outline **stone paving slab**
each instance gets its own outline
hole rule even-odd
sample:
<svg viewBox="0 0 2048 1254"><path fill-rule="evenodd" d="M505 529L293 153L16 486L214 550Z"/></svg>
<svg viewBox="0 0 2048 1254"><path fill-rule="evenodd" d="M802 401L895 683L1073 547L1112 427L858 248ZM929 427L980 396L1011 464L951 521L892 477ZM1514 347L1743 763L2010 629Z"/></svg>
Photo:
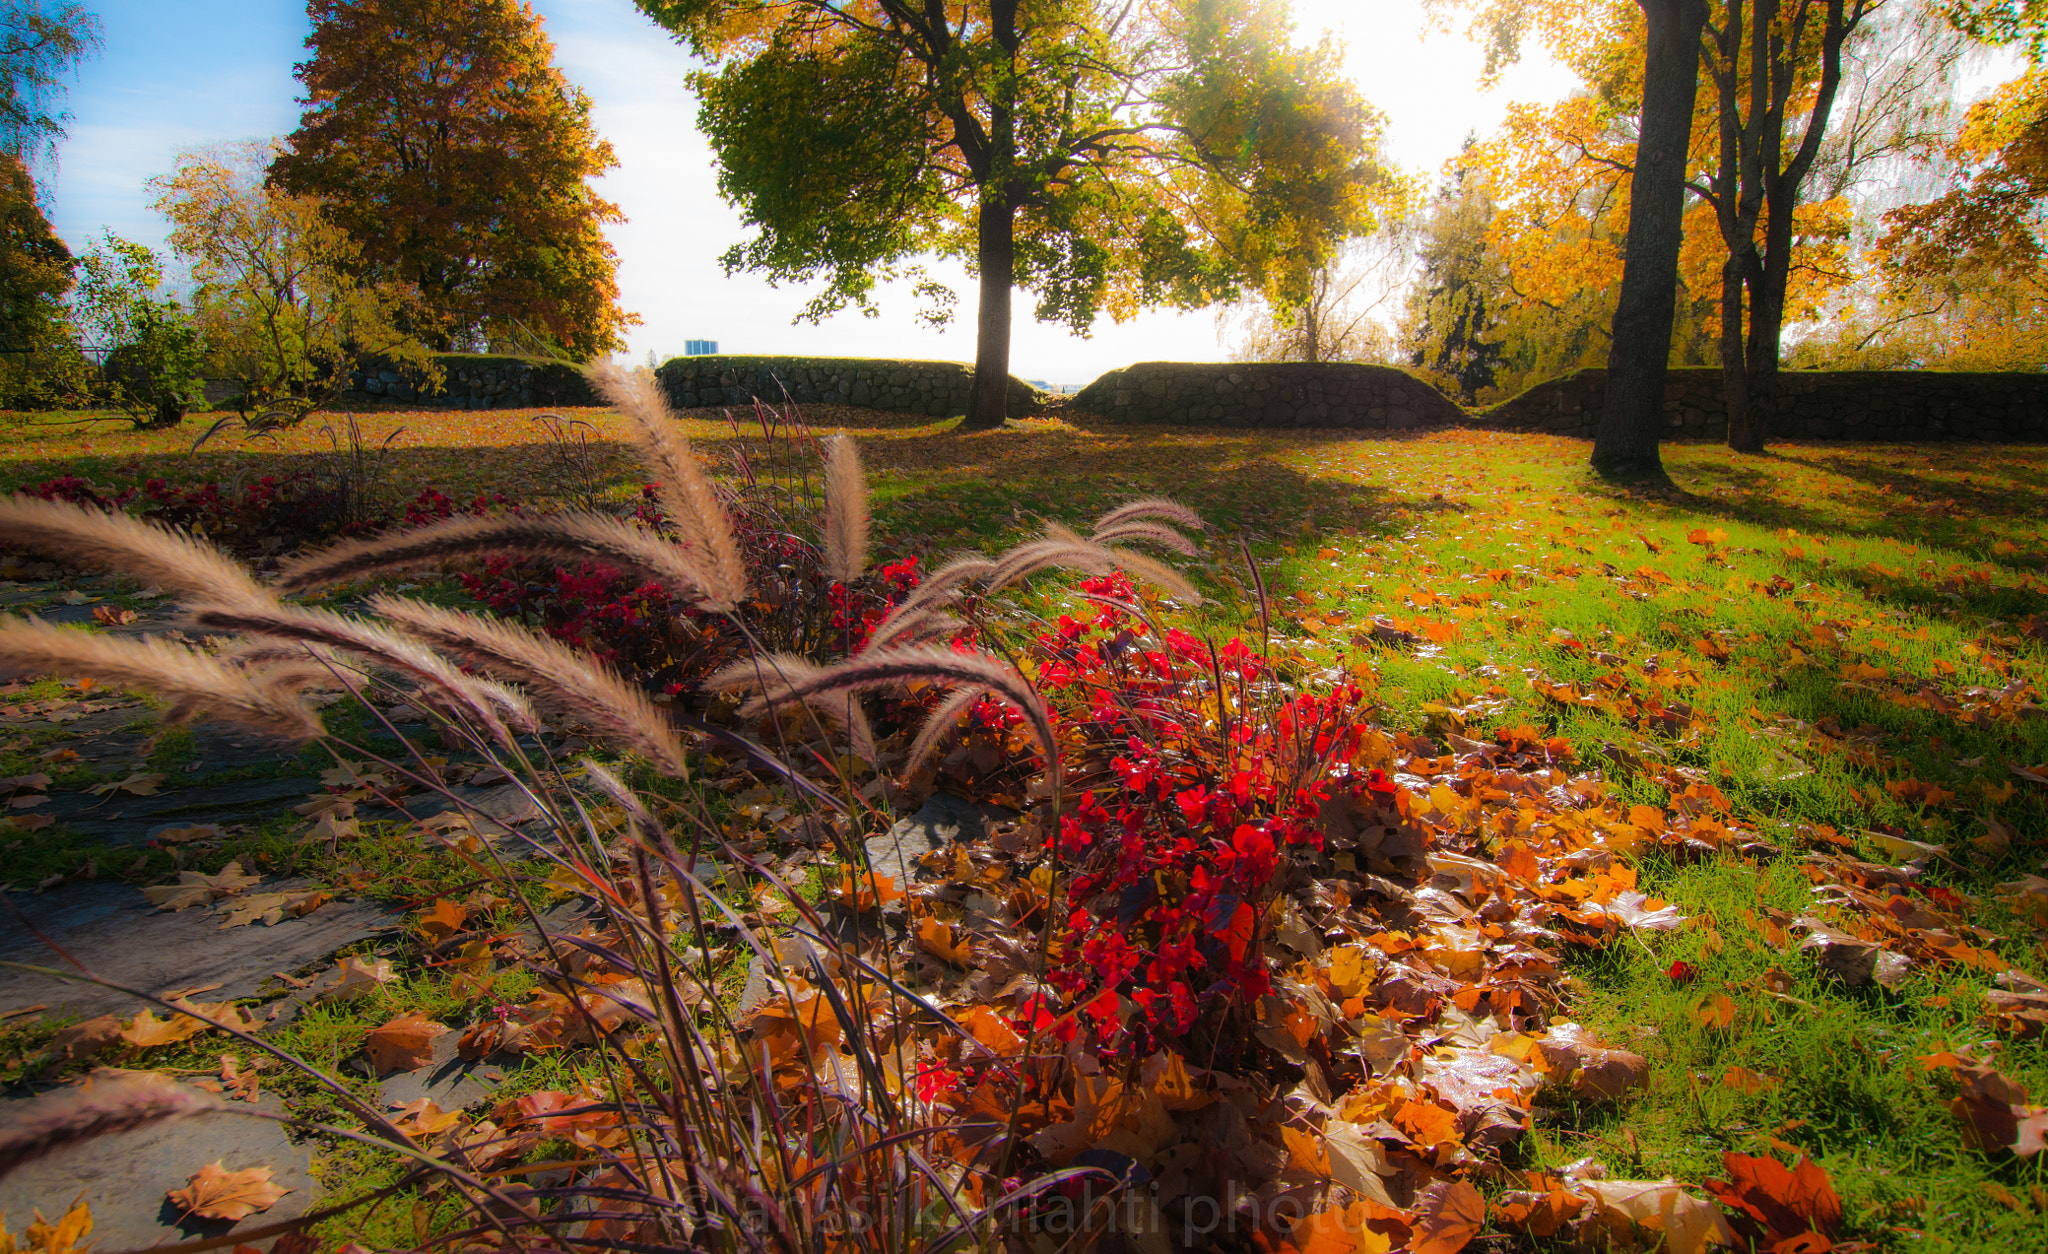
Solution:
<svg viewBox="0 0 2048 1254"><path fill-rule="evenodd" d="M379 1092L384 1102L395 1109L423 1098L429 1099L443 1111L459 1110L488 1098L505 1078L505 1067L485 1060L466 1062L458 1055L461 1033L452 1031L432 1041L433 1060L429 1065L412 1071L396 1073L379 1082Z"/></svg>
<svg viewBox="0 0 2048 1254"><path fill-rule="evenodd" d="M67 1147L18 1168L0 1180L0 1209L11 1231L20 1232L36 1209L54 1221L81 1195L92 1211L92 1247L109 1251L132 1250L249 1230L298 1216L315 1206L320 1192L312 1176L309 1146L293 1143L287 1130L276 1122L211 1111L194 1117L103 1136ZM259 1166L273 1169L272 1184L292 1190L271 1208L237 1222L183 1218L166 1197L169 1190L185 1187L190 1176L218 1159L229 1172ZM26 1098L0 1099L0 1125L5 1123ZM276 1098L266 1095L252 1109L284 1113Z"/></svg>
<svg viewBox="0 0 2048 1254"><path fill-rule="evenodd" d="M257 924L221 930L222 915L203 907L172 913L158 911L135 885L106 881L69 884L40 895L10 894L10 902L31 927L8 911L0 911L0 959L62 969L68 966L29 929L40 931L102 978L154 993L220 982L222 988L204 994L202 1000L217 1001L258 995L275 971L289 972L320 963L340 948L401 925L400 912L369 901L330 901L305 916L267 927ZM87 1018L106 1013L131 1014L142 1007L133 997L92 985L66 983L26 973L0 969L0 1010L47 1003L47 1014ZM250 891L279 891L305 882L280 880Z"/></svg>
<svg viewBox="0 0 2048 1254"><path fill-rule="evenodd" d="M323 788L317 776L257 777L198 788L180 788L167 778L160 793L147 796L118 793L109 799L84 792L57 792L32 812L48 815L74 832L97 837L116 847L143 844L151 830L173 822L183 825L201 824L254 823L264 821L302 802Z"/></svg>

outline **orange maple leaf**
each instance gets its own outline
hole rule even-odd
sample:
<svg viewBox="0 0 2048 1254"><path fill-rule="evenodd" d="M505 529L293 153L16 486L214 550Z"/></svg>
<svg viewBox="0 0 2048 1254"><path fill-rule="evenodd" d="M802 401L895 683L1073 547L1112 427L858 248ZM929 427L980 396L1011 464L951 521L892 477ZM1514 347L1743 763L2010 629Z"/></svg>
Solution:
<svg viewBox="0 0 2048 1254"><path fill-rule="evenodd" d="M364 1051L380 1076L403 1070L412 1070L427 1065L433 1059L433 1042L452 1030L416 1011L393 1019L368 1033L364 1041Z"/></svg>

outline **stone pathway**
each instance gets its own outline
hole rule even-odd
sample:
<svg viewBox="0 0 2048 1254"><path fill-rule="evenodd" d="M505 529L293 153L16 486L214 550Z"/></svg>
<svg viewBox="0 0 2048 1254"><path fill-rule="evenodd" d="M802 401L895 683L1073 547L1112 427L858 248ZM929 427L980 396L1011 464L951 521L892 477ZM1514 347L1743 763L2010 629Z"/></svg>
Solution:
<svg viewBox="0 0 2048 1254"><path fill-rule="evenodd" d="M103 1136L66 1147L0 1177L0 1212L17 1234L38 1208L53 1221L81 1195L92 1210L92 1242L98 1250L131 1250L252 1229L298 1216L314 1206L320 1193L311 1173L310 1147L294 1141L282 1124L238 1114L209 1112L194 1117ZM291 1191L269 1209L237 1222L185 1218L167 1198L168 1191L185 1187L190 1176L217 1160L229 1172L257 1166L273 1169L272 1184ZM266 1095L252 1106L238 1101L229 1106L282 1114L282 1103ZM0 1098L0 1125L29 1098Z"/></svg>
<svg viewBox="0 0 2048 1254"><path fill-rule="evenodd" d="M261 1033L290 1022L317 993L297 986L345 947L399 932L402 912L370 900L330 900L299 919L224 929L216 907L160 912L133 883L114 877L132 854L103 861L97 877L58 883L41 892L16 882L0 912L0 960L72 971L67 953L101 979L157 995L188 991L200 1002L269 998L251 1010ZM206 1164L272 1167L287 1197L238 1226L252 1228L301 1214L320 1200L308 1150L276 1123L226 1114L211 1114L75 1145L0 1179L0 1213L17 1232L36 1207L53 1219L80 1195L90 1204L100 1248L140 1248L232 1232L235 1224L186 1220L164 1197ZM306 771L295 751L230 727L194 726L187 762L172 765L154 793L99 792L53 780L39 799L0 813L47 815L54 825L0 837L0 884L10 881L6 841L32 841L57 827L130 851L172 829L261 823L321 791L324 782ZM34 757L68 751L106 781L153 771L145 762L162 729L145 702L70 688L61 701L35 700L19 685L0 689L0 744ZM922 875L919 860L929 851L982 838L985 822L1015 816L940 793L866 848L874 870L906 887ZM393 1109L425 1098L450 1111L485 1103L507 1078L508 1068L492 1059L466 1063L456 1055L459 1033L439 1037L429 1065L377 1081L376 1096ZM0 1014L17 1023L22 1011L75 1021L134 1014L143 1004L121 991L0 969ZM34 610L50 621L93 621L93 608L117 603L111 579L37 585L0 583L0 611ZM522 789L499 776L451 790L474 815L479 833L496 845L539 813ZM446 797L415 791L396 808L364 803L356 812L364 820L427 818L456 806ZM176 631L176 608L153 600L114 630L129 634ZM563 902L546 919L550 930L576 931L581 906ZM39 1088L31 1083L0 1099L0 1124ZM765 993L766 976L756 968L741 1003L750 1005ZM256 892L286 891L305 880L266 880ZM221 1050L247 1057L247 1049L221 1037ZM66 605L71 590L98 600ZM401 708L388 712L403 724L413 713Z"/></svg>
<svg viewBox="0 0 2048 1254"><path fill-rule="evenodd" d="M279 992L285 986L273 977L321 966L339 949L397 928L401 918L393 911L369 901L329 901L303 917L277 923L221 929L222 915L201 906L174 913L160 912L133 884L97 881L65 886L42 895L13 895L6 926L0 928L0 960L75 971L43 938L86 965L98 978L155 994L205 985L219 985L200 1000L223 1001ZM85 1018L111 1013L131 1016L142 1005L130 996L94 985L65 982L0 968L0 1011L41 1003L46 1014ZM286 891L304 881L265 882L264 891Z"/></svg>

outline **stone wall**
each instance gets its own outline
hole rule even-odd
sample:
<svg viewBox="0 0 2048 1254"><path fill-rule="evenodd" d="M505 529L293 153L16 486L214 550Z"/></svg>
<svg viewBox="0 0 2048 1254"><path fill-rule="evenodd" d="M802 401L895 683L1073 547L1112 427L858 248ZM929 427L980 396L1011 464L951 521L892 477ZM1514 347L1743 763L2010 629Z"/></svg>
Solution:
<svg viewBox="0 0 2048 1254"><path fill-rule="evenodd" d="M1776 395L1764 403L1767 438L1910 442L1971 440L2022 442L2048 441L2048 373L2024 373L1789 371L1781 373ZM1481 424L1591 439L1598 427L1607 371L1589 367L1545 382L1476 416ZM1663 405L1669 438L1725 439L1726 413L1721 371L1712 367L1670 370Z"/></svg>
<svg viewBox="0 0 2048 1254"><path fill-rule="evenodd" d="M801 403L842 405L944 417L965 414L972 382L973 368L963 363L909 360L718 355L670 359L657 372L672 404L680 408L750 405L755 398L778 405L787 397ZM1009 383L1008 412L1013 418L1032 413L1043 403L1038 391L1014 376Z"/></svg>
<svg viewBox="0 0 2048 1254"><path fill-rule="evenodd" d="M1120 422L1228 425L1258 427L1313 427L1391 430L1460 423L1466 417L1460 408L1432 386L1396 368L1345 363L1200 363L1144 362L1103 375L1069 400L1068 406Z"/></svg>
<svg viewBox="0 0 2048 1254"><path fill-rule="evenodd" d="M433 358L446 374L440 391L428 392L419 376L381 361L369 361L355 374L351 387L337 398L344 402L365 403L382 401L417 404L430 409L483 409L554 406L593 406L601 403L579 371L569 364L501 355L441 354Z"/></svg>

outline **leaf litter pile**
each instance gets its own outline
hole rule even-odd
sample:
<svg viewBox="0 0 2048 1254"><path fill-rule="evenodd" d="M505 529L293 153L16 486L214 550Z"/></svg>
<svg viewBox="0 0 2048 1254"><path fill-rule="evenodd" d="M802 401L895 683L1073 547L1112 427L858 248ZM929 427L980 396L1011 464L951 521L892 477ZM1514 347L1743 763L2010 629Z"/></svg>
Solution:
<svg viewBox="0 0 2048 1254"><path fill-rule="evenodd" d="M1075 611L1018 642L1019 664L1058 713L1067 805L1055 819L1024 734L996 708L976 709L936 772L869 788L905 807L932 786L1019 812L922 859L904 882L788 849L819 843L818 822L778 778L700 752L739 829L768 827L724 952L698 954L703 1008L747 937L784 957L738 1022L744 1047L712 1061L728 1085L772 1087L798 1127L807 1108L909 1111L965 1208L1033 1190L1007 1237L1038 1253L1108 1238L1144 1248L1454 1251L1488 1231L1574 1246L1826 1250L1894 1239L1867 1214L1851 1218L1791 1121L1682 1180L1529 1150L1547 1127L1623 1120L1647 1098L1653 1065L1641 1040L1577 1023L1585 969L1648 955L1700 1033L1734 1037L1810 1011L1813 982L1878 998L1943 974L1982 980L1983 1035L1892 1065L1948 1084L1953 1139L1997 1168L1994 1202L2048 1214L2037 1178L2048 1113L2000 1063L2039 1050L2048 992L2010 958L2048 926L2048 880L2028 872L1974 894L1954 887L1957 862L2001 866L2041 842L2031 793L2048 771L2015 760L2004 784L1923 779L1876 729L1827 712L1727 714L1726 682L1769 653L1739 622L1703 616L1649 657L1625 628L1545 627L1540 657L1525 647L1544 581L1599 586L1636 611L1667 598L1756 598L1803 621L1785 650L1845 694L1995 732L2040 718L2025 620L1983 629L1973 660L2003 660L2001 685L1918 683L1905 667L1856 660L1857 605L1837 587L1755 576L1756 552L1709 526L1618 534L1552 499L1553 517L1514 508L1410 529L1406 536L1333 536L1283 545L1299 594L1279 600L1273 648L1184 636L1128 584L1087 582ZM467 1024L401 1012L363 1035L362 1051L378 1075L422 1066L439 1036L460 1031L462 1057L551 1057L608 1039L630 1051L652 1001L640 969L610 960L619 935L593 924L567 956L469 928L494 902L437 900L416 931L436 965L481 982L499 961L540 970L544 983L518 1004L475 998ZM569 1084L504 1100L480 1117L416 1101L393 1116L408 1133L481 1171L510 1171L555 1139L601 1157L627 1143L627 1118L599 1086ZM1798 909L1755 902L1703 915L1651 892L1691 868L1767 869L1806 886ZM1809 789L1832 761L1877 774L1846 787L1869 824L1795 822L1799 809L1759 804L1758 783ZM1518 544L1548 539L1548 559L1437 564L1401 552L1454 552L1478 527ZM1764 955L1754 986L1718 992L1699 974L1730 945ZM1784 1077L1733 1063L1689 1083L1764 1101ZM167 887L167 902L232 907L238 868ZM380 997L388 980L343 963L332 998ZM851 940L822 961L790 931L817 924ZM1708 772L1730 734L1753 742L1736 774ZM1643 561L1578 561L1607 541L1639 547ZM809 870L825 891L814 916L788 878ZM1877 557L1859 577L1877 585L1901 573ZM1346 568L1320 593L1306 567ZM1345 592L1371 595L1371 612L1344 612ZM846 746L820 738L820 761L843 760ZM884 771L908 736L877 745ZM1784 551L1827 546L1794 532ZM1520 683L1496 665L1527 658ZM658 902L687 933L673 895Z"/></svg>

